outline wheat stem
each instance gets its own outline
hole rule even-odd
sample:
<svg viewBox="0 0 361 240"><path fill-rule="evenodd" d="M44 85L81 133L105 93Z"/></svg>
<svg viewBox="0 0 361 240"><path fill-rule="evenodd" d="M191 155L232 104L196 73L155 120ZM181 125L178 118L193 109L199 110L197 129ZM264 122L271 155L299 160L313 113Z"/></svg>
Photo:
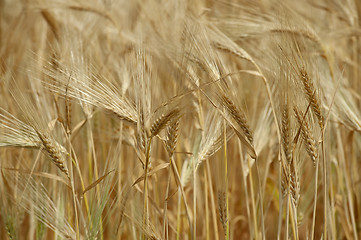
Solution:
<svg viewBox="0 0 361 240"><path fill-rule="evenodd" d="M251 199L252 203L252 208L253 220L254 228L255 240L259 239L258 238L258 233L259 235L258 228L257 218L256 207L257 209L254 193L254 188L252 172L252 168L251 161L250 157L247 157L248 161L249 178L250 186Z"/></svg>
<svg viewBox="0 0 361 240"><path fill-rule="evenodd" d="M151 137L148 141L148 143L146 149L146 159L144 169L144 187L143 192L144 196L143 207L143 229L148 230L148 223L149 219L148 212L148 170L150 158L150 151L152 139ZM142 239L146 239L146 237L144 231L143 231L142 235Z"/></svg>
<svg viewBox="0 0 361 240"><path fill-rule="evenodd" d="M213 185L211 172L209 164L209 161L206 161L206 165L207 173L209 184L210 197L211 201L211 208L213 225L214 232L214 236L216 240L220 239L219 238L218 229L217 218L216 209L215 198L213 189Z"/></svg>
<svg viewBox="0 0 361 240"><path fill-rule="evenodd" d="M313 209L312 225L311 230L311 238L309 239L313 240L314 239L315 227L316 213L317 207L318 189L318 183L319 165L319 160L318 158L316 162L315 177L315 187Z"/></svg>

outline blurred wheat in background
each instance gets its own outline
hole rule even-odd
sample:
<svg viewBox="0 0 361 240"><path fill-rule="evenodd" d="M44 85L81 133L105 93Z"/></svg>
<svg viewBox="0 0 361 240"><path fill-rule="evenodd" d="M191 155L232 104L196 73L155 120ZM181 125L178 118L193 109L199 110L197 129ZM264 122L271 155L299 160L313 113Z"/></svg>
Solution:
<svg viewBox="0 0 361 240"><path fill-rule="evenodd" d="M288 0L284 1L268 0L199 0L195 1L179 0L0 0L0 239L257 239L361 239L361 56L361 2L357 0Z"/></svg>

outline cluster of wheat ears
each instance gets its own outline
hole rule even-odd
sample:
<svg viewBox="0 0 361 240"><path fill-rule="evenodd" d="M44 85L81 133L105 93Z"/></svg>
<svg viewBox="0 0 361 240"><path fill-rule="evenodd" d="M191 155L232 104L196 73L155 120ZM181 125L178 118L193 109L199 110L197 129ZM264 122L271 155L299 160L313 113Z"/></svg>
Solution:
<svg viewBox="0 0 361 240"><path fill-rule="evenodd" d="M257 0L90 0L0 0L0 239L257 239L357 239L361 237L361 52L361 2L357 0Z"/></svg>

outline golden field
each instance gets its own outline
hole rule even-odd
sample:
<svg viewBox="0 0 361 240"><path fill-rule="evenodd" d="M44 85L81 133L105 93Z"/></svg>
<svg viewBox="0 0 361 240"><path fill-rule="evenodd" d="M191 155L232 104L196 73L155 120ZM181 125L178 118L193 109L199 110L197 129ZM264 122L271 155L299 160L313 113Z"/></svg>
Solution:
<svg viewBox="0 0 361 240"><path fill-rule="evenodd" d="M227 1L205 0L112 0L0 0L0 239L235 239L357 239L361 237L361 8L360 0L284 0L231 0Z"/></svg>

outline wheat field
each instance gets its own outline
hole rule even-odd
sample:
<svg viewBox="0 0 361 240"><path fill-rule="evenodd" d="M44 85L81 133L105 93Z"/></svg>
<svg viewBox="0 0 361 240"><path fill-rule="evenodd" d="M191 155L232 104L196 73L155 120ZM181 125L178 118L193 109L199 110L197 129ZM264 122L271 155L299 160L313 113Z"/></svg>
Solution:
<svg viewBox="0 0 361 240"><path fill-rule="evenodd" d="M0 0L0 239L143 239L227 239L361 239L361 0L220 0Z"/></svg>

